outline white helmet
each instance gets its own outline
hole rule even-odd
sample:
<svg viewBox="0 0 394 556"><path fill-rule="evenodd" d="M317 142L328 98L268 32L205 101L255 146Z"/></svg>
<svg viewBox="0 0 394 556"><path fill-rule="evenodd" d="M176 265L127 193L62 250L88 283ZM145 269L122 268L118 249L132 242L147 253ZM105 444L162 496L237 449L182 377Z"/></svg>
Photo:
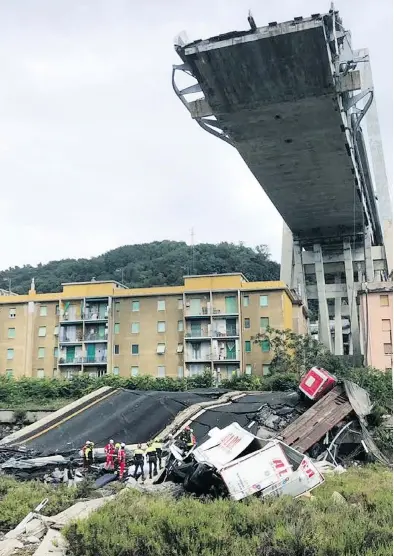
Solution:
<svg viewBox="0 0 394 556"><path fill-rule="evenodd" d="M121 443L121 448L125 448L125 443Z"/></svg>
<svg viewBox="0 0 394 556"><path fill-rule="evenodd" d="M110 444L114 444L114 440L112 438L109 442Z"/></svg>

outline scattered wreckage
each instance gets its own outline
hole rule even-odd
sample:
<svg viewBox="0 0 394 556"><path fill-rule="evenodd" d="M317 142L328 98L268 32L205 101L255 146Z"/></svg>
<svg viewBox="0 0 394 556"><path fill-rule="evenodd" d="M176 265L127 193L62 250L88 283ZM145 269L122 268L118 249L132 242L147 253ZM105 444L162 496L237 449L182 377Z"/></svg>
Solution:
<svg viewBox="0 0 394 556"><path fill-rule="evenodd" d="M260 496L286 494L298 496L320 485L324 479L321 469L348 465L356 458L368 461L373 458L386 465L391 464L377 447L367 428L366 418L373 408L368 393L354 383L345 381L341 384L324 369L313 368L302 378L298 393L239 393L229 401L210 408L197 407L194 413L189 407L187 422L174 421L173 428L167 427L162 435L171 438L162 454L167 458L165 468L155 482L157 485L170 482L183 486L185 491L198 495L231 496L238 501L254 493ZM34 478L54 483L67 482L67 469L71 454L66 453L43 457L30 448L2 445L0 449L0 472L10 473L23 480ZM95 462L84 474L76 472L75 483L87 476L95 480L97 489L118 479L117 475L106 471L104 465L105 456L102 447L95 450ZM197 432L198 445L189 452L179 442L181 432L188 424ZM132 461L136 445L126 446L129 466ZM76 469L82 462L74 452ZM252 414L242 410L247 407L253 408ZM207 427L207 422L212 424L207 431L202 427ZM131 466L127 476L134 474Z"/></svg>

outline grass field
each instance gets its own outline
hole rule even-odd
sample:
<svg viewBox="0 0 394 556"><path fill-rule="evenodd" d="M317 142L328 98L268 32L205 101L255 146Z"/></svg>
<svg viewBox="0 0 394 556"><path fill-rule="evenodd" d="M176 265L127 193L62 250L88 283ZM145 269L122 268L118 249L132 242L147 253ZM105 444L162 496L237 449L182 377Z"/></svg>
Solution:
<svg viewBox="0 0 394 556"><path fill-rule="evenodd" d="M65 531L73 556L294 556L392 556L392 474L389 470L373 466L361 469L355 467L342 475L329 477L323 486L315 490L313 499L301 498L296 500L284 498L263 501L252 497L241 503L228 500L202 501L191 498L184 498L178 501L141 494L130 490L115 501L107 504L87 520L71 524ZM331 496L335 490L345 498L345 503L335 502Z"/></svg>

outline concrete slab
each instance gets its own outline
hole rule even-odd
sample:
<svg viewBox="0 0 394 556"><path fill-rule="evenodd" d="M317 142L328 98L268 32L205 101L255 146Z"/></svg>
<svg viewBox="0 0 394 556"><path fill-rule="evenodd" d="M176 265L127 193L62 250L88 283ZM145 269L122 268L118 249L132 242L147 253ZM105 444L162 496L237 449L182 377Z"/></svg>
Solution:
<svg viewBox="0 0 394 556"><path fill-rule="evenodd" d="M67 548L67 544L64 538L60 532L53 529L49 529L47 533L42 542L35 552L33 556L46 556L50 555L63 556L66 554Z"/></svg>
<svg viewBox="0 0 394 556"><path fill-rule="evenodd" d="M54 516L46 518L46 521L54 528L62 528L74 519L83 519L89 516L93 512L105 504L105 503L114 498L114 495L100 498L82 502L78 502L64 511Z"/></svg>
<svg viewBox="0 0 394 556"><path fill-rule="evenodd" d="M15 551L17 549L23 548L23 543L22 543L16 539L5 539L1 541L0 542L0 556L11 556Z"/></svg>

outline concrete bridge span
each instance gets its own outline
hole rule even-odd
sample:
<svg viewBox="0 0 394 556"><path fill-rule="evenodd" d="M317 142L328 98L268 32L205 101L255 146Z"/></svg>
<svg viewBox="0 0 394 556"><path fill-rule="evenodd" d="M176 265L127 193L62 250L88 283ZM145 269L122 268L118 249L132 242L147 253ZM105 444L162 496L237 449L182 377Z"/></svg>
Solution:
<svg viewBox="0 0 394 556"><path fill-rule="evenodd" d="M173 67L172 87L195 121L205 130L235 147L285 221L281 278L298 291L310 309L317 308L320 339L338 354L345 353L341 325L343 315L350 318L350 340L345 343L351 353L362 353L364 339L360 338L356 301L357 291L361 282L387 279L392 270L390 261L388 268L385 250L391 250L391 214L387 210L388 189L380 140L368 51L353 51L350 34L344 27L337 11L332 8L328 14L315 14L307 18L299 17L283 23L274 22L258 29L252 16L248 18L250 29L187 43L180 38L174 48L183 62ZM379 176L379 183L374 183L363 129L370 107L375 121L367 129L374 142L374 174ZM178 72L189 75L190 85L183 88L178 86ZM330 319L334 316L337 323L334 335L330 329Z"/></svg>

